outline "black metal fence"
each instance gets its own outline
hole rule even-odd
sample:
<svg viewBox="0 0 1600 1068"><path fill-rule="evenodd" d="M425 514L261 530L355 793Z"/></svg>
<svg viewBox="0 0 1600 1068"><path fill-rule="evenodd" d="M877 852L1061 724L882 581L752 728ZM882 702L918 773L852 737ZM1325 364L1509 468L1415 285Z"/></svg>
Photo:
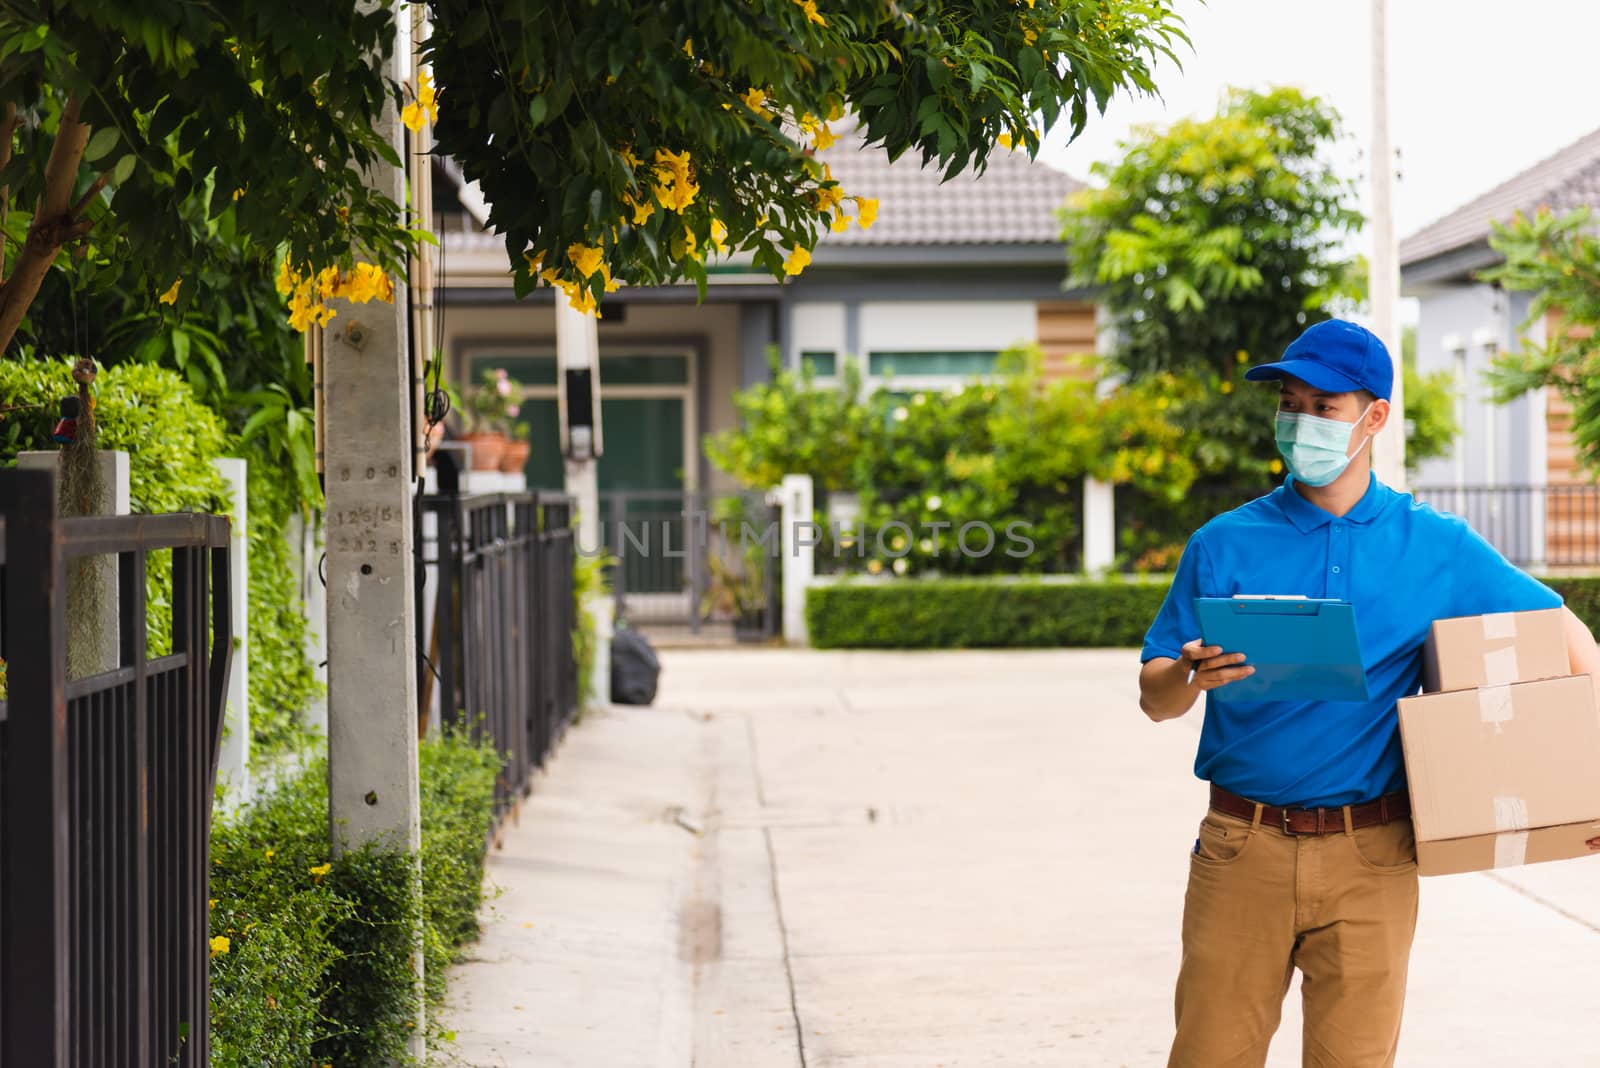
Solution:
<svg viewBox="0 0 1600 1068"><path fill-rule="evenodd" d="M1415 497L1466 519L1483 537L1519 566L1566 568L1600 566L1600 484L1557 484L1553 485L1457 486L1417 487Z"/></svg>
<svg viewBox="0 0 1600 1068"><path fill-rule="evenodd" d="M599 498L600 544L615 557L607 573L616 602L616 616L634 625L684 628L696 634L708 625L731 625L735 638L758 640L776 635L781 619L778 602L781 540L780 507L763 492L656 490L603 491Z"/></svg>
<svg viewBox="0 0 1600 1068"><path fill-rule="evenodd" d="M52 472L0 472L4 592L0 652L7 664L8 699L0 707L0 1067L11 1068L204 1066L208 1060L208 849L212 801L232 650L227 519L215 516L171 515L57 520ZM82 606L67 603L67 573L75 561L115 556L118 624L116 666L81 679L67 678L68 615ZM147 558L171 551L171 652L151 657L147 632Z"/></svg>
<svg viewBox="0 0 1600 1068"><path fill-rule="evenodd" d="M543 762L577 712L578 698L573 636L575 626L574 581L575 546L570 498L550 494L520 493L460 497L428 496L421 505L433 521L423 525L425 588L433 589L433 611L418 613L418 644L427 658L420 691L424 722L435 706L445 726L467 724L476 736L489 736L506 760L497 788L497 813L501 813L528 788L531 774Z"/></svg>

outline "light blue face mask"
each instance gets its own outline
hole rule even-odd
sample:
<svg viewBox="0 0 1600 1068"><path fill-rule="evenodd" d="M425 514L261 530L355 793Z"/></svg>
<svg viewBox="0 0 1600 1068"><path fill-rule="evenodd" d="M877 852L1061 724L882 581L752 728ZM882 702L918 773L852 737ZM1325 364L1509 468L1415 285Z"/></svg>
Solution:
<svg viewBox="0 0 1600 1068"><path fill-rule="evenodd" d="M1315 487L1327 486L1337 478L1371 438L1370 433L1354 454L1346 455L1352 429L1363 422L1373 404L1369 404L1353 424L1303 413L1279 412L1276 418L1276 444L1294 480Z"/></svg>

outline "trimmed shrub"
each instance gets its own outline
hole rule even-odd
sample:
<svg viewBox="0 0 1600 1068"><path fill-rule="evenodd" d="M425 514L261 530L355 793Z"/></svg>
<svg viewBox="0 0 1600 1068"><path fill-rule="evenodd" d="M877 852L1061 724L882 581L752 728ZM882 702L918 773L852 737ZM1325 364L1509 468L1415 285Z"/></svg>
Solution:
<svg viewBox="0 0 1600 1068"><path fill-rule="evenodd" d="M211 854L211 1009L213 1064L223 1068L276 1064L360 1064L405 1063L405 1047L413 1026L412 922L420 908L424 923L425 973L430 1004L442 1002L446 970L462 945L475 938L498 755L464 736L448 735L421 744L422 888L418 898L409 857L393 850L367 847L334 859L329 855L327 765L320 759L268 797L230 820L219 819L213 831Z"/></svg>
<svg viewBox="0 0 1600 1068"><path fill-rule="evenodd" d="M1169 587L1166 581L1051 582L968 579L934 579L910 581L848 582L808 588L805 609L812 645L821 648L860 647L897 648L1139 646Z"/></svg>
<svg viewBox="0 0 1600 1068"><path fill-rule="evenodd" d="M135 514L226 511L226 486L211 461L238 451L220 416L196 398L189 384L174 371L142 363L124 363L101 369L94 389L99 448L129 453L131 504ZM253 759L272 758L301 741L300 715L318 691L313 670L305 651L305 617L295 580L289 567L284 530L294 502L284 476L247 448L242 452L249 457L250 685ZM0 361L0 402L5 406L39 405L13 414L0 423L0 463L11 465L20 451L58 449L50 437L59 398L73 391L69 357L49 360L15 359ZM170 556L158 553L150 555L147 621L151 656L170 651Z"/></svg>
<svg viewBox="0 0 1600 1068"><path fill-rule="evenodd" d="M806 592L806 615L812 645L819 648L1096 647L1139 647L1169 588L1170 580L1164 579L1091 582L1039 582L972 579L851 582L814 586ZM1544 580L1600 638L1600 576L1552 577Z"/></svg>

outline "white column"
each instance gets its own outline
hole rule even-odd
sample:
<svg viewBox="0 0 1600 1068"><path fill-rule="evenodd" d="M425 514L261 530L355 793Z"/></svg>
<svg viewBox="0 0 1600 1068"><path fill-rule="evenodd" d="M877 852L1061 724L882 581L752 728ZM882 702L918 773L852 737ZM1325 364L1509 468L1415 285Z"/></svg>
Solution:
<svg viewBox="0 0 1600 1068"><path fill-rule="evenodd" d="M223 789L222 806L229 811L251 798L250 761L250 711L248 701L249 665L249 606L247 461L235 458L221 458L212 461L228 486L232 524L230 540L230 595L234 642L234 653L229 678L224 735L219 756L218 781Z"/></svg>
<svg viewBox="0 0 1600 1068"><path fill-rule="evenodd" d="M79 679L118 669L120 662L118 559L114 556L97 556L67 566L69 615L67 638L68 679ZM128 515L131 511L131 493L129 453L101 449L95 452L97 495L93 500L70 501L60 465L64 454L61 450L21 452L18 456L18 469L51 470L57 474L57 491L63 516L103 516ZM97 606L91 614L86 607Z"/></svg>
<svg viewBox="0 0 1600 1068"><path fill-rule="evenodd" d="M1372 0L1372 37L1371 70L1373 124L1370 157L1372 192L1372 206L1369 221L1371 240L1369 283L1374 333L1385 343L1394 365L1391 413L1387 426L1374 440L1374 457L1378 479L1399 490L1407 487L1405 452L1402 337L1396 313L1400 290L1398 247L1392 212L1395 164L1389 135L1387 22L1387 0Z"/></svg>
<svg viewBox="0 0 1600 1068"><path fill-rule="evenodd" d="M593 659L592 700L595 704L602 707L610 703L610 645L614 630L614 599L609 596L594 596L584 605L594 623L595 647Z"/></svg>
<svg viewBox="0 0 1600 1068"><path fill-rule="evenodd" d="M1116 536L1114 495L1115 489L1112 483L1086 477L1084 485L1083 532L1083 571L1090 575L1104 575L1110 571L1115 562Z"/></svg>
<svg viewBox="0 0 1600 1068"><path fill-rule="evenodd" d="M783 609L783 637L788 644L798 646L809 645L804 611L806 592L815 575L814 547L819 535L813 524L813 481L809 475L785 475L781 484L781 534Z"/></svg>
<svg viewBox="0 0 1600 1068"><path fill-rule="evenodd" d="M600 539L597 461L595 457L601 446L596 437L584 442L573 441L567 444L568 454L564 461L566 493L574 498L577 517L577 545L580 551L591 553L598 551ZM556 294L555 306L558 365L561 373L560 388L565 393L565 371L577 369L589 369L594 398L593 410L598 424L600 382L599 377L597 319L572 307L562 294Z"/></svg>

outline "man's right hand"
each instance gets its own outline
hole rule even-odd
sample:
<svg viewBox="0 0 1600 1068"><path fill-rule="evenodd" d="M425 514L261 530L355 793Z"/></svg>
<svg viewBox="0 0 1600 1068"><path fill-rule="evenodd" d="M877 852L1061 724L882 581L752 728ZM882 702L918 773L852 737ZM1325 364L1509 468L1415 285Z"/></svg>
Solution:
<svg viewBox="0 0 1600 1068"><path fill-rule="evenodd" d="M1182 646L1180 663L1187 679L1188 671L1193 670L1194 674L1191 685L1202 691L1208 691L1254 674L1254 667L1242 664L1247 657L1242 653L1226 653L1221 647L1204 645L1203 639L1198 638Z"/></svg>
<svg viewBox="0 0 1600 1068"><path fill-rule="evenodd" d="M1189 710L1200 693L1214 689L1253 674L1254 668L1243 663L1245 654L1225 652L1221 647L1205 645L1202 639L1196 639L1182 646L1179 658L1155 658L1144 664L1140 674L1140 706L1150 718L1157 721L1179 717Z"/></svg>

